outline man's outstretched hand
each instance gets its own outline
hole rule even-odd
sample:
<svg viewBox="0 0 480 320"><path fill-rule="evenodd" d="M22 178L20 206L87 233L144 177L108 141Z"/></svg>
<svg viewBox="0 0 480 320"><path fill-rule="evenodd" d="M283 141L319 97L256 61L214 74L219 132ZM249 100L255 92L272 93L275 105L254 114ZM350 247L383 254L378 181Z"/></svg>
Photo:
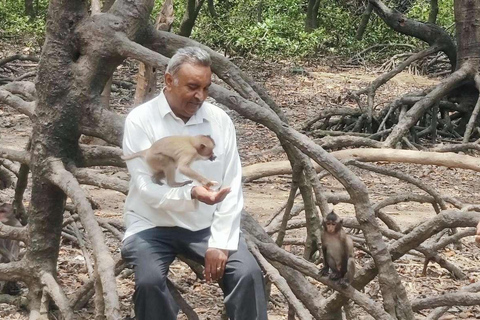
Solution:
<svg viewBox="0 0 480 320"><path fill-rule="evenodd" d="M192 199L196 199L206 204L211 205L218 203L224 200L226 196L231 190L231 188L229 187L221 189L218 191L213 191L203 186L196 186L192 188L191 193Z"/></svg>

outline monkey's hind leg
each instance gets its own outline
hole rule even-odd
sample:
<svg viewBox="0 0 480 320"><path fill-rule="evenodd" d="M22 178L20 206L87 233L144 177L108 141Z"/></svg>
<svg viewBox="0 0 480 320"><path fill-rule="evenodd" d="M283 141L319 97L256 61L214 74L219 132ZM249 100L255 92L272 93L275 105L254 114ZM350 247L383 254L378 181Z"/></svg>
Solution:
<svg viewBox="0 0 480 320"><path fill-rule="evenodd" d="M353 258L349 258L347 264L347 268L346 272L343 276L339 281L339 285L343 287L344 288L348 287L352 282L355 274L355 265L354 260Z"/></svg>

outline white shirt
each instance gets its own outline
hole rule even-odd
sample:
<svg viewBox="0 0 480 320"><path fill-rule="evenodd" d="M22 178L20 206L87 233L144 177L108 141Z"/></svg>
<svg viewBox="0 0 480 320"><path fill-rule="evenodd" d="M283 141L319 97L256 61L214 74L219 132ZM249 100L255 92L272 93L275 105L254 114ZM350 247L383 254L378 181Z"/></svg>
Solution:
<svg viewBox="0 0 480 320"><path fill-rule="evenodd" d="M230 187L231 191L222 202L215 205L208 205L191 198L191 190L198 182L178 188L171 188L167 184L159 185L152 181L153 172L142 157L126 161L131 177L128 196L125 203L124 220L127 228L124 239L138 232L158 226L176 226L195 231L210 227L211 235L208 243L209 247L231 250L237 250L239 240L241 211L243 207L243 195L241 187L241 165L237 149L235 129L232 121L224 111L210 103L204 102L200 109L185 123L173 113L163 93L159 96L133 109L126 118L123 142L123 153L127 155L147 149L157 140L172 135L196 135L201 134L210 135L215 142L214 153L216 157L215 161L199 160L192 163L190 167L210 180L219 182L220 188ZM176 170L176 181L191 180Z"/></svg>

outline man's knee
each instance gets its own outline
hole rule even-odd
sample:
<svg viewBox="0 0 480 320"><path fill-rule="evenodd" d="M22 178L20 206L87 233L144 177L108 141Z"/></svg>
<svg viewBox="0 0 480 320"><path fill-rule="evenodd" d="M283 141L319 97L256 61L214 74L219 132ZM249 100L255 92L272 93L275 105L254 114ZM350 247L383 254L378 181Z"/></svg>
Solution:
<svg viewBox="0 0 480 320"><path fill-rule="evenodd" d="M245 285L249 285L255 282L259 281L263 281L263 275L262 271L254 259L250 260L252 261L245 262L235 269L234 274L234 281L240 284Z"/></svg>
<svg viewBox="0 0 480 320"><path fill-rule="evenodd" d="M149 292L155 290L165 291L167 288L166 280L168 279L159 272L156 273L144 274L140 276L136 276L135 281L136 290L144 292Z"/></svg>

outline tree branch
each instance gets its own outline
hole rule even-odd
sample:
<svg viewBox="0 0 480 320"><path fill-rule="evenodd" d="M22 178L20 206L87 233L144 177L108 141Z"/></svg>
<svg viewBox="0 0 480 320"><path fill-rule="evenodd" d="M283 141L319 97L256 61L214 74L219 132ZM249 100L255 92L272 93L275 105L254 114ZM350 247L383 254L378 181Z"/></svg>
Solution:
<svg viewBox="0 0 480 320"><path fill-rule="evenodd" d="M305 307L297 298L293 293L289 287L287 281L279 274L278 270L273 267L263 256L259 251L253 240L247 237L247 243L250 250L260 264L266 272L269 278L275 285L284 296L287 301L288 301L289 305L293 307L297 315L301 320L306 319L313 319L310 313Z"/></svg>
<svg viewBox="0 0 480 320"><path fill-rule="evenodd" d="M0 89L0 103L3 103L8 105L14 108L20 112L26 115L31 119L32 119L34 115L34 111L36 107L36 103L35 101L29 102L25 101L21 98L15 95L14 95L8 91Z"/></svg>
<svg viewBox="0 0 480 320"><path fill-rule="evenodd" d="M40 279L41 283L45 286L47 292L52 299L59 308L62 315L64 319L69 320L74 318L73 311L66 296L61 288L53 276L49 273L46 272L41 275Z"/></svg>
<svg viewBox="0 0 480 320"><path fill-rule="evenodd" d="M105 303L105 314L113 319L120 318L120 306L116 288L116 282L114 272L115 265L105 241L102 231L95 219L94 213L83 189L81 188L73 175L65 169L61 161L54 159L49 159L48 165L50 170L48 178L68 195L75 205L83 225L87 231L93 250L103 291Z"/></svg>

